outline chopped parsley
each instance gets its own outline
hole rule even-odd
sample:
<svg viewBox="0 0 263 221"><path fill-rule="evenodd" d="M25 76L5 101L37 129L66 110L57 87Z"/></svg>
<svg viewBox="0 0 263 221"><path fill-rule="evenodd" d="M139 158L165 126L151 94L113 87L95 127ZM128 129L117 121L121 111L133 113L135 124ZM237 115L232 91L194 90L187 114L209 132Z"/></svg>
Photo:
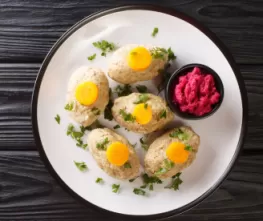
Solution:
<svg viewBox="0 0 263 221"><path fill-rule="evenodd" d="M94 107L91 109L91 110L95 116L101 115L100 114L100 110L98 108Z"/></svg>
<svg viewBox="0 0 263 221"><path fill-rule="evenodd" d="M96 148L100 150L106 150L106 145L109 144L109 140L107 136L103 141L96 144Z"/></svg>
<svg viewBox="0 0 263 221"><path fill-rule="evenodd" d="M141 148L143 148L146 152L148 150L149 146L143 139L143 138L144 137L140 138Z"/></svg>
<svg viewBox="0 0 263 221"><path fill-rule="evenodd" d="M66 104L64 108L65 110L72 111L73 109L73 104L75 103L72 102L67 104Z"/></svg>
<svg viewBox="0 0 263 221"><path fill-rule="evenodd" d="M188 145L186 145L186 147L184 149L190 152L193 152L194 150L192 146Z"/></svg>
<svg viewBox="0 0 263 221"><path fill-rule="evenodd" d="M75 164L78 169L83 172L86 171L87 171L88 168L85 162L78 162L74 161Z"/></svg>
<svg viewBox="0 0 263 221"><path fill-rule="evenodd" d="M159 170L158 170L153 174L157 176L167 173L165 172L167 172L169 171L165 168L159 168Z"/></svg>
<svg viewBox="0 0 263 221"><path fill-rule="evenodd" d="M161 112L159 117L160 119L165 118L167 117L167 113L165 109L164 108Z"/></svg>
<svg viewBox="0 0 263 221"><path fill-rule="evenodd" d="M158 31L159 31L157 27L156 26L153 30L152 35L154 37L157 35Z"/></svg>
<svg viewBox="0 0 263 221"><path fill-rule="evenodd" d="M94 41L93 46L101 50L102 51L101 56L106 56L106 53L109 52L114 51L116 48L115 44L111 42L105 41L107 40L103 40L101 41L95 42Z"/></svg>
<svg viewBox="0 0 263 221"><path fill-rule="evenodd" d="M113 117L111 109L112 109L113 105L113 101L110 99L105 109L104 114L104 118L110 121L113 120Z"/></svg>
<svg viewBox="0 0 263 221"><path fill-rule="evenodd" d="M170 46L167 51L168 53L168 59L169 61L172 60L176 59L176 56L175 56L173 51L172 50Z"/></svg>
<svg viewBox="0 0 263 221"><path fill-rule="evenodd" d="M128 84L126 84L122 86L122 85L115 86L117 87L114 89L115 94L116 92L118 96L119 97L126 96L132 93L131 86Z"/></svg>
<svg viewBox="0 0 263 221"><path fill-rule="evenodd" d="M157 175L155 176L158 176L164 174L170 170L174 165L174 163L167 159L165 159L164 162L165 167L161 168L153 174Z"/></svg>
<svg viewBox="0 0 263 221"><path fill-rule="evenodd" d="M137 85L136 88L139 93L147 93L148 92L148 88L144 85Z"/></svg>
<svg viewBox="0 0 263 221"><path fill-rule="evenodd" d="M85 127L81 125L80 128L81 132L84 133L85 133L86 130L91 131L93 129L89 126Z"/></svg>
<svg viewBox="0 0 263 221"><path fill-rule="evenodd" d="M112 192L116 193L119 192L120 185L114 184L112 186Z"/></svg>
<svg viewBox="0 0 263 221"><path fill-rule="evenodd" d="M171 178L173 178L171 184L168 186L164 188L167 188L175 190L173 191L179 190L179 187L183 182L180 177L181 173L177 173L176 175Z"/></svg>
<svg viewBox="0 0 263 221"><path fill-rule="evenodd" d="M144 105L144 109L147 109L148 108L148 104L146 102Z"/></svg>
<svg viewBox="0 0 263 221"><path fill-rule="evenodd" d="M67 136L69 136L74 130L74 126L71 124L69 124L67 130Z"/></svg>
<svg viewBox="0 0 263 221"><path fill-rule="evenodd" d="M100 184L104 183L104 180L101 178L97 178L96 181L96 183L100 183Z"/></svg>
<svg viewBox="0 0 263 221"><path fill-rule="evenodd" d="M175 138L179 138L181 140L187 140L188 139L188 135L179 128L177 129L176 129L169 134L170 137Z"/></svg>
<svg viewBox="0 0 263 221"><path fill-rule="evenodd" d="M146 186L149 186L149 190L153 190L153 184L162 184L162 182L159 178L155 177L151 177L146 174L143 174L142 178L143 180L144 186L143 184L140 188L144 189L148 187Z"/></svg>
<svg viewBox="0 0 263 221"><path fill-rule="evenodd" d="M120 127L120 125L116 125L112 128L115 129L119 129Z"/></svg>
<svg viewBox="0 0 263 221"><path fill-rule="evenodd" d="M123 118L125 120L123 121L130 122L134 122L136 118L131 114L126 112L125 110L121 109L119 112Z"/></svg>
<svg viewBox="0 0 263 221"><path fill-rule="evenodd" d="M148 102L147 101L151 98L149 98L148 94L140 94L136 101L132 103L137 104Z"/></svg>
<svg viewBox="0 0 263 221"><path fill-rule="evenodd" d="M143 190L138 188L134 188L133 193L137 195L141 195L143 196L147 193Z"/></svg>
<svg viewBox="0 0 263 221"><path fill-rule="evenodd" d="M128 162L127 161L124 165L124 168L132 168L131 164Z"/></svg>
<svg viewBox="0 0 263 221"><path fill-rule="evenodd" d="M130 179L129 182L133 182L136 178L132 179Z"/></svg>
<svg viewBox="0 0 263 221"><path fill-rule="evenodd" d="M155 59L165 59L165 57L168 53L166 49L164 48L156 47L152 49L151 52L151 56Z"/></svg>
<svg viewBox="0 0 263 221"><path fill-rule="evenodd" d="M57 114L55 118L56 121L59 125L60 123L60 116Z"/></svg>
<svg viewBox="0 0 263 221"><path fill-rule="evenodd" d="M88 60L92 61L93 60L96 58L96 53L94 53L94 54L88 57Z"/></svg>
<svg viewBox="0 0 263 221"><path fill-rule="evenodd" d="M174 166L174 163L171 161L167 159L164 160L165 167L168 171L169 170Z"/></svg>
<svg viewBox="0 0 263 221"><path fill-rule="evenodd" d="M87 148L87 144L84 144L82 140L80 139L82 138L84 134L85 129L82 125L80 128L81 131L75 131L75 129L73 125L71 124L69 124L67 130L67 136L71 135L70 136L76 141L76 146L81 147L79 148L85 149Z"/></svg>

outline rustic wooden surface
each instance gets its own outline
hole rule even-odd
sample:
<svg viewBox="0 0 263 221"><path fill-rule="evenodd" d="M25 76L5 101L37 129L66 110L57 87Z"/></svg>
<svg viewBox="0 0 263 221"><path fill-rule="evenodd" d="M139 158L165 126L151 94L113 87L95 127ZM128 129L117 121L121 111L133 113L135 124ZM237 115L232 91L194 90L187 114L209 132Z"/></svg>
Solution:
<svg viewBox="0 0 263 221"><path fill-rule="evenodd" d="M79 204L60 187L47 171L40 159L33 139L30 114L30 101L37 72L47 52L58 38L73 24L91 13L123 4L143 4L156 3L160 1L140 0L78 0L74 1L66 0L0 0L0 221L53 221L116 220L115 218L98 213ZM184 12L202 22L218 35L233 54L236 61L239 65L247 87L249 102L249 118L247 139L241 156L228 178L216 192L202 203L193 209L171 220L191 221L189 220L202 221L212 220L216 221L227 220L238 221L263 220L263 79L263 0L163 0L162 4Z"/></svg>

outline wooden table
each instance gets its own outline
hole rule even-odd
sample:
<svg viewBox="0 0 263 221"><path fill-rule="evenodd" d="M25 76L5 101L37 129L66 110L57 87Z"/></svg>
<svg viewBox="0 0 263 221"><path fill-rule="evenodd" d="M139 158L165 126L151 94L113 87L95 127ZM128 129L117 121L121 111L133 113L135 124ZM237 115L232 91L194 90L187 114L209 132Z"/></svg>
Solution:
<svg viewBox="0 0 263 221"><path fill-rule="evenodd" d="M79 0L75 1L63 0L0 0L0 140L0 221L18 220L25 221L77 221L114 220L112 218L88 209L79 204L61 188L48 172L40 159L33 139L30 114L30 104L33 87L40 65L48 51L58 38L72 25L86 16L96 11L116 6L122 3L131 4L158 3L174 8L187 14L202 22L218 35L232 53L242 72L248 92L249 102L249 118L247 139L242 154L228 178L216 192L202 203L190 211L172 219L182 221L227 220L246 221L263 220L263 80L263 0L165 0L161 1L131 0Z"/></svg>

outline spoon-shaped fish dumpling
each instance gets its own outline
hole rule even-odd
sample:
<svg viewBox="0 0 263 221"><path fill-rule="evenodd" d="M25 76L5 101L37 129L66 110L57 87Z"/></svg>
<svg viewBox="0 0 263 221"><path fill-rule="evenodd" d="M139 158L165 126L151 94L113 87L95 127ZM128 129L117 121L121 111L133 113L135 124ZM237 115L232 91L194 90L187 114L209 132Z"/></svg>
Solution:
<svg viewBox="0 0 263 221"><path fill-rule="evenodd" d="M69 111L71 117L77 122L85 126L92 124L99 116L104 110L109 101L109 83L107 78L102 70L98 68L93 68L84 66L77 69L72 75L69 80L68 86L67 97L67 101L65 109Z"/></svg>
<svg viewBox="0 0 263 221"><path fill-rule="evenodd" d="M120 48L113 53L110 60L108 72L109 77L118 82L124 84L129 84L133 83L152 79L158 75L160 70L164 69L165 65L168 61L168 53L166 49L158 47L150 46L146 46L131 44L132 45L127 45Z"/></svg>
<svg viewBox="0 0 263 221"><path fill-rule="evenodd" d="M115 120L122 126L133 132L138 133L146 134L162 128L169 122L173 120L174 116L164 100L160 97L149 93L142 94L138 93L132 93L132 94L115 99L114 104L112 108L112 113Z"/></svg>
<svg viewBox="0 0 263 221"><path fill-rule="evenodd" d="M123 137L109 129L105 128L103 129L98 129L92 130L88 136L87 142L89 147L90 152L100 168L104 170L107 174L115 178L122 180L127 180L135 178L139 175L139 171L140 167L139 159L134 149L131 145L126 138Z"/></svg>
<svg viewBox="0 0 263 221"><path fill-rule="evenodd" d="M186 167L190 166L196 157L200 142L199 136L189 127L179 127L171 130L155 140L150 146L146 154L144 161L146 173L151 176L155 176L162 179L169 178L175 175Z"/></svg>

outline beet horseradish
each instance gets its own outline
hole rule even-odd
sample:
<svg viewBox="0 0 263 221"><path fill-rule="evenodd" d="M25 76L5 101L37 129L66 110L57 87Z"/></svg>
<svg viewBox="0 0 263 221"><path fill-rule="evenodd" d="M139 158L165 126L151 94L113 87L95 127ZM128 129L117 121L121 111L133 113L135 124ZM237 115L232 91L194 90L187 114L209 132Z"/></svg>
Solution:
<svg viewBox="0 0 263 221"><path fill-rule="evenodd" d="M175 86L173 90L173 95L172 100L178 105L181 112L192 114L196 116L202 116L212 111L215 104L219 102L221 96L217 89L216 90L215 81L213 75L202 70L198 67L194 67L192 70L185 75L179 77L179 81Z"/></svg>

